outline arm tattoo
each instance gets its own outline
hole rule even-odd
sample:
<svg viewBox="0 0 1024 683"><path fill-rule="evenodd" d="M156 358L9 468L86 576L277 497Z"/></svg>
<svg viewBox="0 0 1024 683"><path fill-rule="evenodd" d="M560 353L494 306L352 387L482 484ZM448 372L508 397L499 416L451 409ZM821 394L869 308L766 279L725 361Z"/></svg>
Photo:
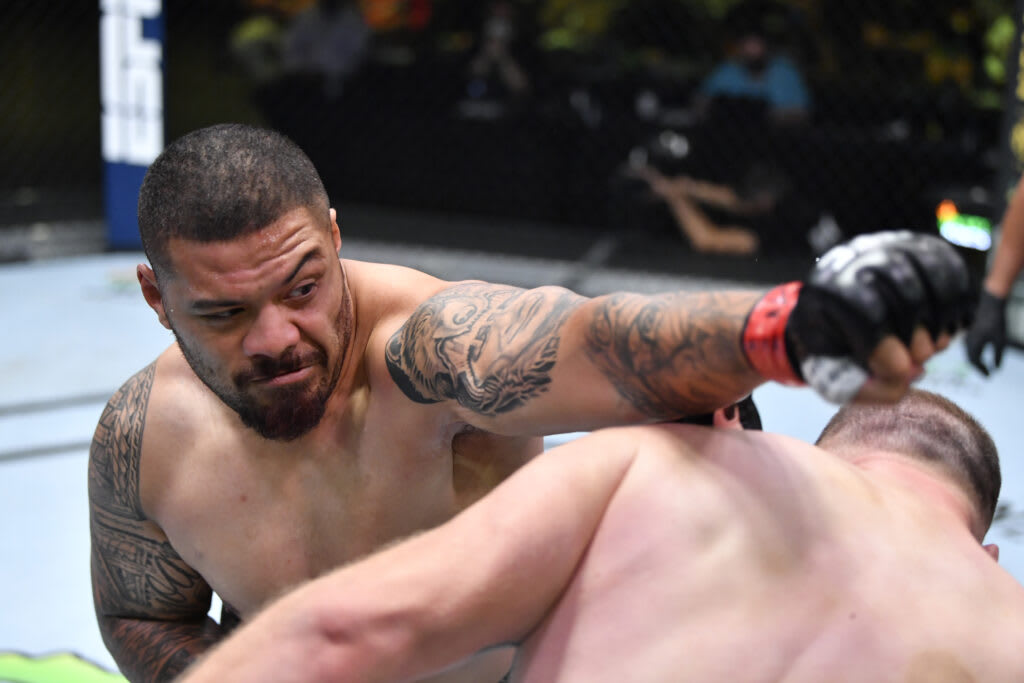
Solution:
<svg viewBox="0 0 1024 683"><path fill-rule="evenodd" d="M183 672L206 651L221 639L221 630L213 620L206 618L192 623L181 623L150 621L131 619L107 619L105 634L110 640L122 644L122 661L117 661L122 672L131 682L142 681L164 682L172 680Z"/></svg>
<svg viewBox="0 0 1024 683"><path fill-rule="evenodd" d="M587 353L622 396L641 412L657 419L671 419L687 413L691 406L702 406L714 401L715 392L726 375L741 376L749 371L743 359L739 343L741 329L749 307L736 306L728 294L684 294L678 293L649 297L627 294L616 294L603 299L587 333Z"/></svg>
<svg viewBox="0 0 1024 683"><path fill-rule="evenodd" d="M195 654L205 648L211 626L205 623L211 595L210 587L176 553L161 530L145 517L139 498L139 465L144 422L155 371L155 363L134 376L111 398L101 416L90 451L89 484L92 580L94 604L105 641L124 672L136 672L141 680L169 678Z"/></svg>
<svg viewBox="0 0 1024 683"><path fill-rule="evenodd" d="M546 390L550 380L550 372L556 361L562 324L583 299L568 291L552 288L525 290L474 283L452 287L426 300L390 339L386 351L386 362L393 379L411 400L426 403L452 399L482 415L495 416L515 409Z"/></svg>

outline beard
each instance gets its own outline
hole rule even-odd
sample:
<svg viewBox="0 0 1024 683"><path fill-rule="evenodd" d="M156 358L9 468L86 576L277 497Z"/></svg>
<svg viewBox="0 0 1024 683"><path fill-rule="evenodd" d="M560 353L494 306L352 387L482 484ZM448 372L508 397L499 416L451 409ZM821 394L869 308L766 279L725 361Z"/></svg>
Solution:
<svg viewBox="0 0 1024 683"><path fill-rule="evenodd" d="M326 411L327 402L334 390L340 377L340 365L331 372L328 367L326 354L318 349L301 355L291 350L277 358L260 357L254 360L249 368L233 376L229 383L219 380L215 368L175 332L175 336L185 358L195 374L220 400L237 414L245 426L253 430L265 439L280 441L292 441L308 433L320 423ZM276 387L264 385L264 381L306 367L313 367L322 370L308 381Z"/></svg>

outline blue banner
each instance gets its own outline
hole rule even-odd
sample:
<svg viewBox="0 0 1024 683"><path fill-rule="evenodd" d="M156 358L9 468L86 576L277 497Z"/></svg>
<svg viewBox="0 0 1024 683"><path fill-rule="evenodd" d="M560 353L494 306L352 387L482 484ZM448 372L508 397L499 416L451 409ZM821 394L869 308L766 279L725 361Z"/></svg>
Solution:
<svg viewBox="0 0 1024 683"><path fill-rule="evenodd" d="M100 0L101 101L102 111L102 152L105 168L105 196L109 246L116 249L135 249L141 246L137 223L137 196L146 169L162 150L164 143L163 98L163 56L164 26L161 0Z"/></svg>

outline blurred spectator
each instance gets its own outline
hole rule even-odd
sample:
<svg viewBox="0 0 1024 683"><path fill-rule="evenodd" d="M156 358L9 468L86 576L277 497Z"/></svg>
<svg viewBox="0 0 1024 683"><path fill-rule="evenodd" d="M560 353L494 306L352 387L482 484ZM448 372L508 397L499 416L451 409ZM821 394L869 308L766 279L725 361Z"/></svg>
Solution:
<svg viewBox="0 0 1024 683"><path fill-rule="evenodd" d="M321 0L296 16L286 31L283 44L283 65L287 72L316 75L323 78L324 94L329 98L340 96L345 80L362 65L367 55L371 34L356 0Z"/></svg>
<svg viewBox="0 0 1024 683"><path fill-rule="evenodd" d="M780 169L767 164L753 164L737 187L695 179L685 175L666 177L651 166L644 164L633 167L632 174L646 181L652 193L667 205L681 233L697 252L749 255L757 252L763 243L775 245L792 244L794 230L799 235L808 222L805 217L798 217L792 209L794 205L793 189L786 176ZM708 212L708 208L727 218L719 223L712 219Z"/></svg>
<svg viewBox="0 0 1024 683"><path fill-rule="evenodd" d="M780 123L801 122L806 120L810 113L811 97L801 72L794 61L779 52L761 24L761 18L735 19L736 39L729 56L716 67L700 86L695 103L699 111L704 111L717 98L741 98L750 99L764 104L773 120Z"/></svg>
<svg viewBox="0 0 1024 683"><path fill-rule="evenodd" d="M809 119L811 95L795 62L777 52L765 26L764 6L758 2L739 6L727 21L736 38L731 52L702 82L692 102L698 124L686 133L697 150L691 154L696 158L682 175L669 176L645 163L632 164L627 173L644 181L653 195L667 206L679 231L697 251L745 255L768 249L776 251L807 250L807 234L817 215L784 168L780 153L786 145L775 138L782 128L791 135L795 127Z"/></svg>
<svg viewBox="0 0 1024 683"><path fill-rule="evenodd" d="M299 14L313 4L316 0L240 0L239 4L244 12L244 18L232 28L229 39L230 52L242 69L248 81L258 87L270 83L280 75L282 63L282 45L286 26Z"/></svg>
<svg viewBox="0 0 1024 683"><path fill-rule="evenodd" d="M492 95L496 92L514 99L524 96L530 88L530 82L526 72L512 51L517 35L516 8L510 0L493 0L489 5L480 34L477 51L469 65L469 81L467 94L474 99Z"/></svg>

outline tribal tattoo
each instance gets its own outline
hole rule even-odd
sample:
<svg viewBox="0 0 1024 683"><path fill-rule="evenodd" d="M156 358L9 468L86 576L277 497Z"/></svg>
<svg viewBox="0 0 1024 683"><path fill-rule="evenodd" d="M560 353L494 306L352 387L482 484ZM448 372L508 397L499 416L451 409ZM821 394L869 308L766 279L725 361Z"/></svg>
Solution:
<svg viewBox="0 0 1024 683"><path fill-rule="evenodd" d="M192 659L216 641L219 628L205 616L210 604L211 588L176 553L161 530L144 516L139 498L139 465L144 422L156 366L151 365L131 378L109 401L99 420L90 452L89 481L92 580L95 606L104 639L123 672L133 680L169 680L182 671Z"/></svg>
<svg viewBox="0 0 1024 683"><path fill-rule="evenodd" d="M394 380L413 401L429 403L452 399L482 415L495 416L515 409L546 390L556 361L563 322L584 299L566 290L551 287L529 290L474 283L455 286L428 299L390 339L386 351L387 365Z"/></svg>
<svg viewBox="0 0 1024 683"><path fill-rule="evenodd" d="M628 294L615 294L600 300L600 306L587 332L587 347L589 356L624 398L639 411L655 419L672 419L688 413L695 407L713 403L725 382L750 372L739 347L740 330L756 295L711 293L691 294L676 293L650 297Z"/></svg>

